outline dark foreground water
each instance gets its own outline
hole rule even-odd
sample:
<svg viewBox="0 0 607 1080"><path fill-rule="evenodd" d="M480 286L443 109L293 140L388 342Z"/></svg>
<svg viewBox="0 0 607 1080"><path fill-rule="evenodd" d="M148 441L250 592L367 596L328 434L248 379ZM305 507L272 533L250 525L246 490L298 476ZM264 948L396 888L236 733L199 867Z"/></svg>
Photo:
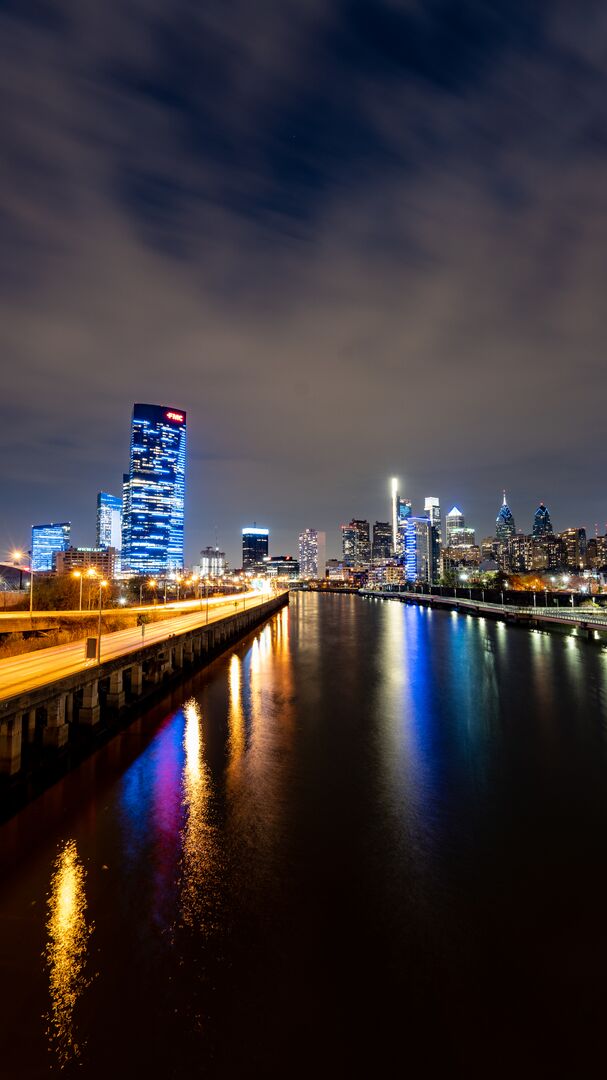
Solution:
<svg viewBox="0 0 607 1080"><path fill-rule="evenodd" d="M0 1076L159 1077L301 1076L429 1075L436 1066L459 1076L603 1076L607 970L607 653L594 645L390 602L301 594L264 628L33 803L0 831Z"/></svg>

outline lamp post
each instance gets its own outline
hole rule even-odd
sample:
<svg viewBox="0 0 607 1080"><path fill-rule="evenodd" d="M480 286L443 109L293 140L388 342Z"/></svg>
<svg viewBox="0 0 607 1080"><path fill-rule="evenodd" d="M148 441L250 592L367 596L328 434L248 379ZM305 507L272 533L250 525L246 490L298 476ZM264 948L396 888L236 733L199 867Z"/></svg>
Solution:
<svg viewBox="0 0 607 1080"><path fill-rule="evenodd" d="M80 584L79 587L79 611L82 612L83 585L83 576L82 571L73 571L73 577L79 580Z"/></svg>
<svg viewBox="0 0 607 1080"><path fill-rule="evenodd" d="M33 578L34 574L33 569L33 564L32 551L28 552L30 565L29 570L30 579L29 584L29 604L30 616L32 615L33 609ZM20 562L25 556L25 552L18 550L14 550L12 553L13 562ZM21 574L20 576L20 584L21 582Z"/></svg>
<svg viewBox="0 0 607 1080"><path fill-rule="evenodd" d="M89 586L88 599L88 607L90 612L92 600L92 580L98 576L96 570L92 567L87 570L86 576L90 579L91 583Z"/></svg>
<svg viewBox="0 0 607 1080"><path fill-rule="evenodd" d="M101 658L101 625L102 603L102 591L108 584L106 580L99 580L99 596L98 619L98 630L97 653L97 658L98 664L100 664Z"/></svg>

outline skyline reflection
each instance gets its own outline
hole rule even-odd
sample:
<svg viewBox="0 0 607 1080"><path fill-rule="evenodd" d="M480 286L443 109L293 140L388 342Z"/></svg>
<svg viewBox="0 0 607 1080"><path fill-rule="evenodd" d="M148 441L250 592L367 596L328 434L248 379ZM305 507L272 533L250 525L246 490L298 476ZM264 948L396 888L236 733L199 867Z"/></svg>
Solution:
<svg viewBox="0 0 607 1080"><path fill-rule="evenodd" d="M216 830L210 819L211 778L205 759L205 753L201 713L197 701L192 698L184 706L185 724L183 738L185 757L182 782L183 786L183 801L186 817L182 832L182 854L181 909L184 922L192 928L210 930L215 922L217 894L217 857Z"/></svg>

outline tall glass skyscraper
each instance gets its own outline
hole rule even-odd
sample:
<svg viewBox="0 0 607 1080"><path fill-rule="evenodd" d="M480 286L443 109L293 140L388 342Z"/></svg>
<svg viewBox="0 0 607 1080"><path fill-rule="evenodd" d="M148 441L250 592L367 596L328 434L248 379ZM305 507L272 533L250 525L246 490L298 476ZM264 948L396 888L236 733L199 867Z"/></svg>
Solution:
<svg viewBox="0 0 607 1080"><path fill-rule="evenodd" d="M114 547L118 552L121 548L122 498L101 491L97 496L96 544L98 548Z"/></svg>
<svg viewBox="0 0 607 1080"><path fill-rule="evenodd" d="M266 570L266 562L269 556L269 529L254 526L243 528L242 533L243 570L257 571Z"/></svg>
<svg viewBox="0 0 607 1080"><path fill-rule="evenodd" d="M549 536L553 535L553 529L549 512L544 503L541 503L535 513L534 518L532 534L534 539L539 539L545 536Z"/></svg>
<svg viewBox="0 0 607 1080"><path fill-rule="evenodd" d="M66 551L70 545L71 522L51 523L32 527L32 536L31 559L33 571L46 571L54 569L54 557L58 551Z"/></svg>
<svg viewBox="0 0 607 1080"><path fill-rule="evenodd" d="M130 468L124 482L123 532L122 567L134 573L162 573L184 569L184 513L186 454L186 413L173 407L145 404L134 404L131 429Z"/></svg>

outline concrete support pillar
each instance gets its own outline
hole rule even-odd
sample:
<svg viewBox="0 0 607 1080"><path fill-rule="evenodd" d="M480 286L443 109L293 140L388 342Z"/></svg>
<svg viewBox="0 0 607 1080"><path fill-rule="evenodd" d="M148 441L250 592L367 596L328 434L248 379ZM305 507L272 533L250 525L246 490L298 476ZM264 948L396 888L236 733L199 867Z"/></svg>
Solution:
<svg viewBox="0 0 607 1080"><path fill-rule="evenodd" d="M78 715L78 721L83 724L94 725L98 723L100 718L100 710L98 694L98 681L97 679L85 684L83 691L83 699Z"/></svg>
<svg viewBox="0 0 607 1080"><path fill-rule="evenodd" d="M8 776L13 775L19 771L21 763L22 721L21 716L13 716L0 719L0 773Z"/></svg>
<svg viewBox="0 0 607 1080"><path fill-rule="evenodd" d="M194 659L194 646L192 638L188 638L184 643L183 648L183 652L184 658L187 663L192 663Z"/></svg>
<svg viewBox="0 0 607 1080"><path fill-rule="evenodd" d="M125 694L123 686L123 670L118 670L110 674L109 688L106 700L109 707L113 709L119 709L123 707L125 702Z"/></svg>
<svg viewBox="0 0 607 1080"><path fill-rule="evenodd" d="M199 635L195 635L192 640L194 654L196 657L200 657L202 652L202 648L203 638L201 634Z"/></svg>
<svg viewBox="0 0 607 1080"><path fill-rule="evenodd" d="M74 698L73 693L68 693L66 696L66 721L68 724L73 721L74 709Z"/></svg>
<svg viewBox="0 0 607 1080"><path fill-rule="evenodd" d="M35 740L36 728L36 709L30 709L23 713L22 721L25 726L28 744L33 744Z"/></svg>
<svg viewBox="0 0 607 1080"><path fill-rule="evenodd" d="M143 668L141 663L131 665L131 689L132 693L138 696L142 693L143 683Z"/></svg>
<svg viewBox="0 0 607 1080"><path fill-rule="evenodd" d="M47 703L46 710L46 721L43 730L43 740L44 746L57 748L61 748L67 743L68 737L69 727L66 721L66 694L61 694L56 698Z"/></svg>
<svg viewBox="0 0 607 1080"><path fill-rule="evenodd" d="M175 669L179 669L183 667L184 659L184 648L183 643L179 643L173 647L173 666Z"/></svg>

